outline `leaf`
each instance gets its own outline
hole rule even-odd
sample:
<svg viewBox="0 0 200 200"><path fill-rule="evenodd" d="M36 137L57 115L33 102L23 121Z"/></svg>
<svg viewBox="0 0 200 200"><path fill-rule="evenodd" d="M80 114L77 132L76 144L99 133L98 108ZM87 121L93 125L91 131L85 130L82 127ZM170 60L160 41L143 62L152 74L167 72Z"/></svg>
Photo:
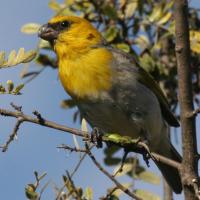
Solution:
<svg viewBox="0 0 200 200"><path fill-rule="evenodd" d="M104 34L105 37L108 42L109 42L113 41L116 37L118 33L118 31L116 27L111 27L107 30L106 31Z"/></svg>
<svg viewBox="0 0 200 200"><path fill-rule="evenodd" d="M135 39L135 43L142 49L144 49L148 48L148 47L150 44L150 42L146 35L140 35Z"/></svg>
<svg viewBox="0 0 200 200"><path fill-rule="evenodd" d="M121 158L111 157L107 157L104 159L104 163L108 166L111 166L119 164L121 162Z"/></svg>
<svg viewBox="0 0 200 200"><path fill-rule="evenodd" d="M155 22L161 18L162 14L163 14L161 5L155 7L154 8L151 14L148 18L149 21L151 22Z"/></svg>
<svg viewBox="0 0 200 200"><path fill-rule="evenodd" d="M120 172L117 171L119 170L121 166L121 164L117 166L114 170L114 174L116 174L116 178L117 177L122 176L132 171L133 169L133 164L131 163L127 163L123 165L123 170ZM118 172L117 175L116 172Z"/></svg>
<svg viewBox="0 0 200 200"><path fill-rule="evenodd" d="M85 132L88 132L87 120L86 122L85 118L83 118L81 124L81 130Z"/></svg>
<svg viewBox="0 0 200 200"><path fill-rule="evenodd" d="M48 4L49 8L56 12L58 12L61 8L60 4L57 2L55 1L57 0L51 0Z"/></svg>
<svg viewBox="0 0 200 200"><path fill-rule="evenodd" d="M7 89L9 94L13 91L14 87L14 84L12 80L8 80L7 83Z"/></svg>
<svg viewBox="0 0 200 200"><path fill-rule="evenodd" d="M172 16L172 13L171 12L167 12L157 23L158 25L162 25L168 22Z"/></svg>
<svg viewBox="0 0 200 200"><path fill-rule="evenodd" d="M131 52L130 51L130 48L128 44L124 43L120 43L116 45L116 47L122 50L127 53Z"/></svg>
<svg viewBox="0 0 200 200"><path fill-rule="evenodd" d="M23 88L24 86L24 84L20 84L17 86L16 87L13 91L12 93L16 95L18 95Z"/></svg>
<svg viewBox="0 0 200 200"><path fill-rule="evenodd" d="M200 54L200 31L191 30L190 33L190 38L191 50L195 53Z"/></svg>
<svg viewBox="0 0 200 200"><path fill-rule="evenodd" d="M85 194L84 195L87 200L93 200L93 191L91 187L87 187L85 191Z"/></svg>
<svg viewBox="0 0 200 200"><path fill-rule="evenodd" d="M36 189L34 185L32 184L28 184L26 188L25 187L25 191L26 197L30 200L37 200L39 195L36 191Z"/></svg>
<svg viewBox="0 0 200 200"><path fill-rule="evenodd" d="M16 57L15 62L18 63L22 60L25 54L25 49L24 48L20 48Z"/></svg>
<svg viewBox="0 0 200 200"><path fill-rule="evenodd" d="M5 60L5 53L6 52L2 51L0 53L0 66L4 64Z"/></svg>
<svg viewBox="0 0 200 200"><path fill-rule="evenodd" d="M117 19L117 13L115 8L110 6L111 5L106 4L103 8L103 13L109 17L109 18L113 19Z"/></svg>
<svg viewBox="0 0 200 200"><path fill-rule="evenodd" d="M17 55L15 50L12 50L9 55L8 58L7 64L5 65L10 66L12 66L16 64L15 59L16 59L16 55Z"/></svg>
<svg viewBox="0 0 200 200"><path fill-rule="evenodd" d="M116 189L113 193L113 195L118 197L124 193L122 190L118 189ZM129 188L132 186L132 183L123 183L122 185L126 188L128 189Z"/></svg>
<svg viewBox="0 0 200 200"><path fill-rule="evenodd" d="M26 34L34 34L38 33L38 31L41 26L40 24L34 23L30 23L23 25L21 28L21 32L25 33Z"/></svg>
<svg viewBox="0 0 200 200"><path fill-rule="evenodd" d="M11 67L17 65L21 63L26 63L32 61L37 55L37 51L35 50L31 50L27 52L25 52L24 48L20 48L17 54L15 50L12 50L9 55L7 61L5 58L5 53L3 52L0 54L1 56L0 68L4 68Z"/></svg>
<svg viewBox="0 0 200 200"><path fill-rule="evenodd" d="M136 10L138 6L138 1L137 0L133 0L129 2L126 7L125 12L125 17L128 18L132 17Z"/></svg>
<svg viewBox="0 0 200 200"><path fill-rule="evenodd" d="M114 153L115 154L120 148L117 146L111 145L113 146L106 147L104 150L104 154L109 157L112 157Z"/></svg>
<svg viewBox="0 0 200 200"><path fill-rule="evenodd" d="M33 50L29 50L31 51L26 52L24 57L21 62L24 63L26 63L32 61L37 55L37 51Z"/></svg>
<svg viewBox="0 0 200 200"><path fill-rule="evenodd" d="M150 192L138 189L136 191L135 189L135 194L139 197L143 198L141 199L150 200L160 200L160 197Z"/></svg>
<svg viewBox="0 0 200 200"><path fill-rule="evenodd" d="M5 87L1 84L0 85L0 94L2 94L6 93L6 91Z"/></svg>
<svg viewBox="0 0 200 200"><path fill-rule="evenodd" d="M40 40L38 46L40 49L52 49L52 48L49 42L45 40L41 39Z"/></svg>
<svg viewBox="0 0 200 200"><path fill-rule="evenodd" d="M137 178L138 178L146 182L153 183L151 184L159 185L160 183L160 177L154 173L149 171L146 171L146 170L142 172L138 174L137 173Z"/></svg>

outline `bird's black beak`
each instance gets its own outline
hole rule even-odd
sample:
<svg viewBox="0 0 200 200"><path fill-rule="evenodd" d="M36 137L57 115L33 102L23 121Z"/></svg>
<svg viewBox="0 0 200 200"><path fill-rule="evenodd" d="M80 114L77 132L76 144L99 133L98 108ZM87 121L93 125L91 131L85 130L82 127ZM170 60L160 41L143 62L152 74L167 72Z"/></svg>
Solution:
<svg viewBox="0 0 200 200"><path fill-rule="evenodd" d="M45 24L41 26L38 32L38 36L41 38L50 42L52 42L57 39L58 35L58 31L53 29L49 24Z"/></svg>

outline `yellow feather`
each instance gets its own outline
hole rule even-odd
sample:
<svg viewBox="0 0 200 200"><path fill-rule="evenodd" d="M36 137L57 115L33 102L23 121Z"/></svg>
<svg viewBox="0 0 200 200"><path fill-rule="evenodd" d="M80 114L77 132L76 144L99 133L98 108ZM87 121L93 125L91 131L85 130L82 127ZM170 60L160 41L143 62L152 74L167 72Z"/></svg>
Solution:
<svg viewBox="0 0 200 200"><path fill-rule="evenodd" d="M103 49L94 49L83 55L76 55L79 57L76 59L59 59L59 75L62 83L66 91L71 95L80 98L95 98L99 95L104 91L108 91L111 86L111 68L109 67L112 57L112 56L107 50Z"/></svg>
<svg viewBox="0 0 200 200"><path fill-rule="evenodd" d="M108 91L111 87L111 83L112 71L111 67L112 57L112 53L105 48L94 48L95 45L100 44L102 38L100 34L87 20L76 17L68 16L57 16L49 21L49 23L57 23L66 20L71 22L69 29L64 31L60 33L55 43L54 48L57 54L59 63L59 76L64 87L67 92L71 95L77 98L93 98L97 97L104 91Z"/></svg>

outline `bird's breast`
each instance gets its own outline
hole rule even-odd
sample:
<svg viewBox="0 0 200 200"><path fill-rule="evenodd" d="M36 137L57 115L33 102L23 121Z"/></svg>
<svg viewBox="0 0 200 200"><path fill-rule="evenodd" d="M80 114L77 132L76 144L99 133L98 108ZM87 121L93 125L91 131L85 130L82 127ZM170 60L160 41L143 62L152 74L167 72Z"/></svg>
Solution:
<svg viewBox="0 0 200 200"><path fill-rule="evenodd" d="M101 92L109 91L112 86L112 70L110 64L112 59L112 55L108 50L101 48L103 49L95 49L88 52L83 55L77 55L77 59L72 59L64 57L59 57L59 76L63 86L66 91L72 96L83 99L86 98L97 98Z"/></svg>

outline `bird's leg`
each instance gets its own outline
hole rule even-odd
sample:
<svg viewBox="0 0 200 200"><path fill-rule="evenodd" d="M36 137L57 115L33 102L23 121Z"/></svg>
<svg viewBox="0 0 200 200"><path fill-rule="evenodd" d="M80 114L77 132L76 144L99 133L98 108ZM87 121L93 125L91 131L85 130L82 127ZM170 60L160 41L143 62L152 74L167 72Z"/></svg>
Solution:
<svg viewBox="0 0 200 200"><path fill-rule="evenodd" d="M121 161L121 164L119 168L115 173L113 176L114 177L119 173L123 171L123 167L125 163L125 161L129 152L130 152L128 149L124 148L124 154Z"/></svg>
<svg viewBox="0 0 200 200"><path fill-rule="evenodd" d="M141 131L142 138L141 136L139 141L138 139L138 144L140 141L140 144L142 147L143 148L142 151L143 158L147 166L150 167L149 163L149 159L152 158L151 152L149 148L149 142L148 137L149 139L149 135L143 128Z"/></svg>
<svg viewBox="0 0 200 200"><path fill-rule="evenodd" d="M97 148L102 148L103 145L102 140L103 133L102 132L99 128L95 127L92 129L91 136L91 142L96 144Z"/></svg>

